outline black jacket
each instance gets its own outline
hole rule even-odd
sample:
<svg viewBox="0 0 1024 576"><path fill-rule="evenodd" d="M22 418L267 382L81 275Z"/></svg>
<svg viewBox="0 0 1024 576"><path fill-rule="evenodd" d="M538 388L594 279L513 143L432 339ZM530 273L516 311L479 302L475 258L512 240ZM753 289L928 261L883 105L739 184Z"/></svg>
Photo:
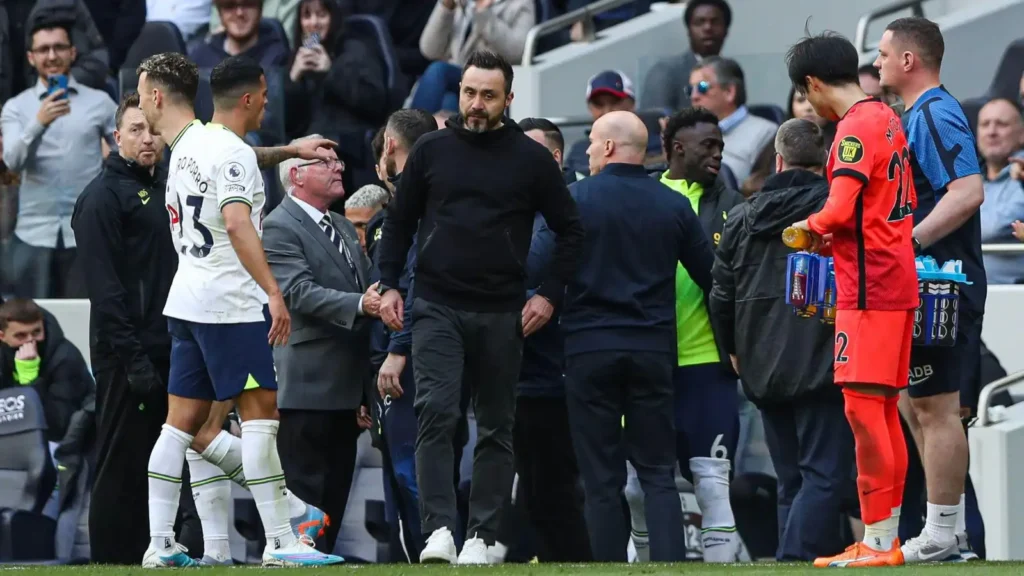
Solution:
<svg viewBox="0 0 1024 576"><path fill-rule="evenodd" d="M560 302L566 284L574 277L583 245L583 231L575 204L563 180L562 174L547 148L527 137L514 122L506 118L501 128L480 133L466 131L459 116L449 120L446 128L421 137L410 153L384 223L379 258L382 285L396 289L412 238L419 225L416 288L418 298L461 310L489 312L520 310L526 298L525 264L530 245L535 214L539 212L557 236L551 272L536 292L554 303Z"/></svg>
<svg viewBox="0 0 1024 576"><path fill-rule="evenodd" d="M581 268L568 287L560 324L565 335L565 355L611 350L625 350L676 353L675 284L677 263L681 263L705 294L710 291L713 253L709 242L688 199L649 177L642 166L614 163L604 167L599 174L584 179L571 186L587 236Z"/></svg>
<svg viewBox="0 0 1024 576"><path fill-rule="evenodd" d="M46 439L51 442L61 443L66 435L73 436L83 433L80 427L91 433L94 420L92 416L95 397L95 384L80 351L66 338L56 318L44 310L44 322L45 338L37 348L40 362L38 378L30 384L38 393L43 403L43 409L47 425ZM13 388L21 385L14 379L16 350L0 343L0 389ZM71 427L73 419L77 424Z"/></svg>
<svg viewBox="0 0 1024 576"><path fill-rule="evenodd" d="M72 221L81 265L87 270L86 281L91 307L91 355L94 369L115 365L130 367L142 358L167 359L170 353L170 341L163 309L177 266L177 257L169 229L168 210L165 205L166 171L160 164L154 174L112 153L104 165L104 169L85 189L77 201Z"/></svg>
<svg viewBox="0 0 1024 576"><path fill-rule="evenodd" d="M761 406L786 401L812 393L839 393L833 382L834 328L818 321L797 317L785 300L787 258L792 251L781 242L781 232L792 223L805 219L822 208L828 196L828 184L822 176L803 170L790 170L769 177L762 191L729 213L717 252L713 270L714 284L710 299L711 319L718 339L728 352L738 357L742 382L747 395L754 403Z"/></svg>

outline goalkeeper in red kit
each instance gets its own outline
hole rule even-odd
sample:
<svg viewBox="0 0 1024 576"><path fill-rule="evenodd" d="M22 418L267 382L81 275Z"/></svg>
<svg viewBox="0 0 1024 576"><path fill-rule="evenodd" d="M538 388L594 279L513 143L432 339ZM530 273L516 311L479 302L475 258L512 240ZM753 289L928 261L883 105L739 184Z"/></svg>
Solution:
<svg viewBox="0 0 1024 576"><path fill-rule="evenodd" d="M830 33L801 40L787 54L788 73L797 91L805 95L819 116L838 123L836 136L826 164L831 193L822 210L794 226L812 232L813 250L829 243L834 257L837 288L835 355L835 382L843 387L846 414L855 437L858 493L865 530L864 539L836 556L816 559L816 567L847 567L884 565L889 551L898 546L897 529L908 459L897 406L898 392L908 384L914 313L919 297L912 238L913 224L911 212L916 203L907 144L899 119L888 106L865 95L858 84L858 52L846 38Z"/></svg>

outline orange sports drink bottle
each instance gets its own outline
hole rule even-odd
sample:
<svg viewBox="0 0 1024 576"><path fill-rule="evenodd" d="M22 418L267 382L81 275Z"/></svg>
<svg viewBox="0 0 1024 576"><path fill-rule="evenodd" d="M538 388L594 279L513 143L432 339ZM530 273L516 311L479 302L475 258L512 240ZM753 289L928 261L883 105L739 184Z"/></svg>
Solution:
<svg viewBox="0 0 1024 576"><path fill-rule="evenodd" d="M791 248L799 250L805 250L811 247L812 243L812 237L809 231L793 227L787 227L782 234L782 240L785 245Z"/></svg>

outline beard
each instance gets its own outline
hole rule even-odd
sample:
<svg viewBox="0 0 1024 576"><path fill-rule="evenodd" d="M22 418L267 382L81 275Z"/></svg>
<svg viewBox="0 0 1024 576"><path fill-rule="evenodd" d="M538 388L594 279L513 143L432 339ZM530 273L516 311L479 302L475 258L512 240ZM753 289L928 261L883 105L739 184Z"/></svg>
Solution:
<svg viewBox="0 0 1024 576"><path fill-rule="evenodd" d="M397 174L397 167L394 159L389 157L385 161L385 170L387 178L394 178Z"/></svg>
<svg viewBox="0 0 1024 576"><path fill-rule="evenodd" d="M492 130L501 122L502 114L500 113L494 116L488 116L486 111L472 113L474 112L462 112L464 128L472 132L481 133Z"/></svg>

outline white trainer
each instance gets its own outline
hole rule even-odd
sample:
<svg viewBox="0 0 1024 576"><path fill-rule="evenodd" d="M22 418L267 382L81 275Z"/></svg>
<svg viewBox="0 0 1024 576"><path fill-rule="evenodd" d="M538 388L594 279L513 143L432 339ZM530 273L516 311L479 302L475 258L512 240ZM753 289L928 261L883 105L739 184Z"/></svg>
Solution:
<svg viewBox="0 0 1024 576"><path fill-rule="evenodd" d="M705 563L733 563L738 561L742 545L742 541L735 527L725 528L706 528L701 531L701 536L703 548L703 559Z"/></svg>
<svg viewBox="0 0 1024 576"><path fill-rule="evenodd" d="M466 540L456 562L460 565L483 565L488 564L487 546L483 539L476 537Z"/></svg>
<svg viewBox="0 0 1024 576"><path fill-rule="evenodd" d="M450 531L445 526L434 531L428 538L419 558L420 563L444 563L455 564L457 560L457 554L453 536Z"/></svg>
<svg viewBox="0 0 1024 576"><path fill-rule="evenodd" d="M909 540L901 546L901 550L905 564L937 562L963 562L957 541L955 539L949 542L937 542L923 534Z"/></svg>
<svg viewBox="0 0 1024 576"><path fill-rule="evenodd" d="M142 566L145 568L167 568L196 567L201 565L199 561L188 556L186 547L173 541L173 539L166 539L170 546L170 550L166 551L159 550L150 545L144 555Z"/></svg>

